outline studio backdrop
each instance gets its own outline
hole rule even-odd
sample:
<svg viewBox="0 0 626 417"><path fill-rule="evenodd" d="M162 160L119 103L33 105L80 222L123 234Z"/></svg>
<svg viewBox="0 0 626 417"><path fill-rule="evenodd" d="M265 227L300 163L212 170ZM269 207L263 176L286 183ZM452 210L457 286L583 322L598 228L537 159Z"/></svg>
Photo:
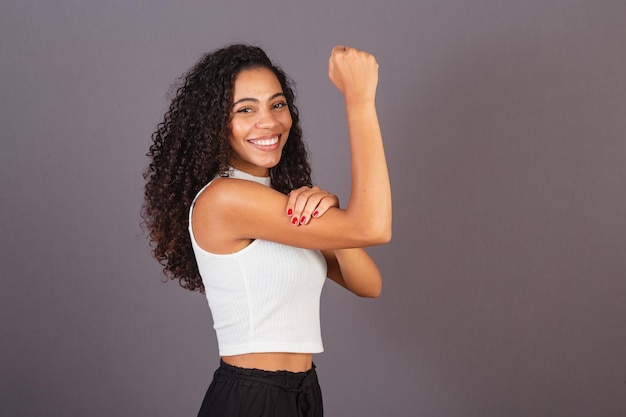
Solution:
<svg viewBox="0 0 626 417"><path fill-rule="evenodd" d="M149 139L167 108L172 84L205 53L234 41L260 45L293 78L316 183L347 201L350 182L349 152L343 98L327 78L328 57L334 44L345 44L374 53L381 67L377 101L392 181L394 210L393 240L388 245L369 249L385 276L382 297L365 301L327 281L322 298L322 327L325 352L315 356L328 416L521 417L550 416L626 416L626 3L622 1L548 0L424 0L216 1L29 0L3 2L0 8L0 200L0 415L16 417L195 416L219 359L210 313L203 296L165 282L139 223Z"/></svg>

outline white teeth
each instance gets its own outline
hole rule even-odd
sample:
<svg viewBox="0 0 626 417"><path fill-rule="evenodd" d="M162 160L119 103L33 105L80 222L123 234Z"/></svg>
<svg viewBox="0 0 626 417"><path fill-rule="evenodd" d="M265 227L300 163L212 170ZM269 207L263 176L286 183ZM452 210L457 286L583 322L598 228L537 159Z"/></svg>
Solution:
<svg viewBox="0 0 626 417"><path fill-rule="evenodd" d="M278 143L278 137L272 137L274 138L267 139L251 140L252 143L262 146L270 146L275 144Z"/></svg>

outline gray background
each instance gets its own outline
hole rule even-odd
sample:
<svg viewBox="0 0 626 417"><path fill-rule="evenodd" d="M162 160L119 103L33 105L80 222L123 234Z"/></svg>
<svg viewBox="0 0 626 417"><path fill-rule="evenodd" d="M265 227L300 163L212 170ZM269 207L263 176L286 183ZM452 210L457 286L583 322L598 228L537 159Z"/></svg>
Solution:
<svg viewBox="0 0 626 417"><path fill-rule="evenodd" d="M317 183L346 199L349 188L348 146L341 97L327 79L327 58L333 44L342 43L373 52L380 62L379 107L394 190L394 239L389 245L371 250L385 275L384 294L377 300L360 300L328 282L323 295L323 330L326 352L316 357L329 416L626 416L626 24L625 1L536 0L532 1L461 0L415 1L232 1L24 0L3 2L0 11L0 194L1 202L0 363L0 413L4 416L195 416L218 359L209 311L202 295L181 290L176 283L161 284L160 267L150 258L148 245L139 228L145 158L150 135L167 107L167 88L205 52L234 41L262 45L295 80Z"/></svg>

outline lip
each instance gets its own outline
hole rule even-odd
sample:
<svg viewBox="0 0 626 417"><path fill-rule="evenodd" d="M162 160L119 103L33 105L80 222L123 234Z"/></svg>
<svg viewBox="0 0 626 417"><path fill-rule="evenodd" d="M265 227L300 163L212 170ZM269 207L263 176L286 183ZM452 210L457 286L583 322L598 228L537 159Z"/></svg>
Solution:
<svg viewBox="0 0 626 417"><path fill-rule="evenodd" d="M261 136L245 140L254 147L260 150L267 151L272 151L278 149L280 145L282 134L271 134L269 135Z"/></svg>

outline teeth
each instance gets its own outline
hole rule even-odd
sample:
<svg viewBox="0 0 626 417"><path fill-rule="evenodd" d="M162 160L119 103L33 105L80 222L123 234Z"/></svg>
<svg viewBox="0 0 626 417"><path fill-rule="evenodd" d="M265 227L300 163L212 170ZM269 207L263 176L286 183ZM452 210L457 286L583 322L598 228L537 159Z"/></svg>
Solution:
<svg viewBox="0 0 626 417"><path fill-rule="evenodd" d="M274 138L267 139L251 140L252 143L262 146L269 146L278 143L278 137L272 137Z"/></svg>

